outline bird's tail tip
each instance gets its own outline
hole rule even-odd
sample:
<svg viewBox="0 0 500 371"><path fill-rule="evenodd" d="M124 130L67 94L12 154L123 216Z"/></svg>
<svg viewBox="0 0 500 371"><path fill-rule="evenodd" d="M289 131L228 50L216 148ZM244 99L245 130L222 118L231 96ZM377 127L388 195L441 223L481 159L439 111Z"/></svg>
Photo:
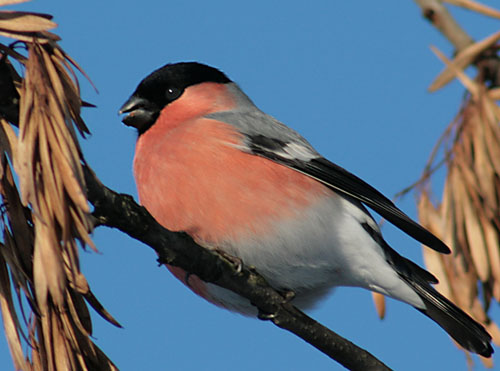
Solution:
<svg viewBox="0 0 500 371"><path fill-rule="evenodd" d="M441 327L460 345L467 350L487 358L491 357L494 352L491 342L492 338L485 328L480 324L429 285L422 285L418 283L413 283L412 285L423 301L426 307L425 309L416 308L436 322Z"/></svg>

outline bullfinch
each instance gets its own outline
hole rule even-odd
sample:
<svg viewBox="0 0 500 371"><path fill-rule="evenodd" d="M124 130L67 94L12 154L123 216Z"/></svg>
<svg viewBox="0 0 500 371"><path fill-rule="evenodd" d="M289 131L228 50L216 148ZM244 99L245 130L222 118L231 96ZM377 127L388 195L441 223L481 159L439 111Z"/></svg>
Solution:
<svg viewBox="0 0 500 371"><path fill-rule="evenodd" d="M485 329L431 286L438 281L433 275L399 254L386 243L377 224L366 208L370 208L419 242L441 253L451 252L444 243L405 214L377 190L356 176L321 156L301 135L257 108L241 89L221 71L201 63L187 62L164 65L142 80L134 92L121 108L124 124L137 128L138 136L133 167L140 201L160 224L171 231L185 231L203 246L219 250L252 266L276 289L295 293L294 304L302 309L310 308L336 286L356 286L380 293L409 304L433 320L464 348L488 358L492 355L491 337ZM248 315L256 314L257 310L248 300L230 291L208 283L173 266L168 266L171 272L197 294L217 305Z"/></svg>

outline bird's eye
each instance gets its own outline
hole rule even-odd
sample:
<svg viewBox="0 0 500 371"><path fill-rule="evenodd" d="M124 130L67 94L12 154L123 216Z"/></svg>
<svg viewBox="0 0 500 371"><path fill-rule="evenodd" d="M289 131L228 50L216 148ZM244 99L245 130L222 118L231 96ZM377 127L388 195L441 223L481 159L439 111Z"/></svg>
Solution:
<svg viewBox="0 0 500 371"><path fill-rule="evenodd" d="M174 87L170 87L166 89L166 93L165 94L168 101L172 101L176 99L181 95L182 91L183 90Z"/></svg>

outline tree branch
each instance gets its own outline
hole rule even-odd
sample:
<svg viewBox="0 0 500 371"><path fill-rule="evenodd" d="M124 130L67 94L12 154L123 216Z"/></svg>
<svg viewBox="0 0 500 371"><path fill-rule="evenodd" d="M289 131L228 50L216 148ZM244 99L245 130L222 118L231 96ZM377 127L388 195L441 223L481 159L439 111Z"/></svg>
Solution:
<svg viewBox="0 0 500 371"><path fill-rule="evenodd" d="M227 258L212 250L206 249L199 245L186 233L169 231L156 222L146 209L136 203L131 196L117 193L104 186L89 167L85 167L85 177L88 190L88 199L94 206L94 214L97 224L117 229L153 248L158 253L160 264L168 264L180 267L190 273L195 274L203 280L230 290L246 298L258 308L260 314L258 318L270 320L277 326L293 333L345 367L354 370L389 370L389 368L371 354L330 330L305 314L292 305L286 295L282 295L275 290L253 269L243 265L237 266Z"/></svg>
<svg viewBox="0 0 500 371"><path fill-rule="evenodd" d="M195 274L203 280L230 290L246 298L258 308L260 319L270 320L277 326L293 333L345 367L354 370L390 370L387 366L368 352L335 333L311 318L293 306L288 297L277 292L254 270L243 265L237 266L230 260L213 250L208 250L199 245L186 233L169 231L156 222L146 209L138 205L131 196L117 193L103 185L88 166L84 166L85 178L88 199L94 207L93 213L95 226L101 225L117 229L153 248L159 256L158 261L162 264L168 264L180 267L188 272ZM11 115L10 105L15 107L14 112L18 112L18 101L15 89L3 89L0 93L0 117L8 118L10 122L17 126L18 115ZM0 61L0 80L11 77L4 61Z"/></svg>

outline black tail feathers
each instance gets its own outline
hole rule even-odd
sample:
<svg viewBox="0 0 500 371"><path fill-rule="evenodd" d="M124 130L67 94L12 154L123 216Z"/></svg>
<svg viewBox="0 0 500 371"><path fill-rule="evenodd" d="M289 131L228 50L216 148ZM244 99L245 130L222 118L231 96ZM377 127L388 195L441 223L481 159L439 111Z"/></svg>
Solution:
<svg viewBox="0 0 500 371"><path fill-rule="evenodd" d="M430 284L439 282L434 276L411 261L403 257L396 252L385 243L385 250L388 260L393 266L404 281L417 293L424 303L425 308L416 308L434 321L441 327L459 344L464 348L485 357L490 357L494 351L491 345L491 336L482 325L478 323L463 311L433 288Z"/></svg>
<svg viewBox="0 0 500 371"><path fill-rule="evenodd" d="M416 308L436 322L441 327L458 343L464 348L485 357L489 357L493 354L493 349L491 345L491 336L482 325L478 323L463 311L429 285L429 284L412 281L406 279L423 301L426 307L425 309Z"/></svg>

